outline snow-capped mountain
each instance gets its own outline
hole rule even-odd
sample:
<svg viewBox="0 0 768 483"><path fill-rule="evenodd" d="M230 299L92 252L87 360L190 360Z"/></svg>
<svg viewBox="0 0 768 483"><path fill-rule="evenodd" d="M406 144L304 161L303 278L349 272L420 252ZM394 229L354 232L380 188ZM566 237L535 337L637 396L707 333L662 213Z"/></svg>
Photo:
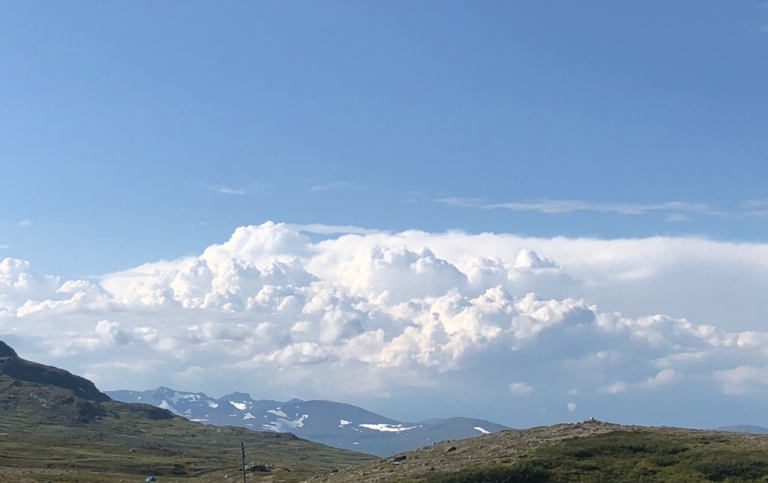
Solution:
<svg viewBox="0 0 768 483"><path fill-rule="evenodd" d="M208 424L241 426L259 431L290 432L309 440L329 445L382 456L386 456L449 439L461 439L508 428L501 425L481 420L465 418L433 419L415 423L397 421L348 404L320 400L306 401L295 399L284 402L252 399L248 394L235 392L216 399L201 393L180 392L169 388L163 387L143 392L123 390L107 392L110 397L119 401L134 403L146 403L166 409L192 420Z"/></svg>

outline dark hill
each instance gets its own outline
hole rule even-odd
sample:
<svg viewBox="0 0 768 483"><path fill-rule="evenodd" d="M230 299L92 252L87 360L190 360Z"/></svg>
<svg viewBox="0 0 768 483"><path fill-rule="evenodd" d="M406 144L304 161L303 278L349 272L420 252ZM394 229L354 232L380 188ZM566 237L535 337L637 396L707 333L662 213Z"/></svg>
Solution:
<svg viewBox="0 0 768 483"><path fill-rule="evenodd" d="M0 358L14 358L18 359L18 356L16 352L9 346L4 342L0 340Z"/></svg>
<svg viewBox="0 0 768 483"><path fill-rule="evenodd" d="M46 386L51 386L70 391L76 396L87 401L102 402L112 400L109 396L99 391L93 383L87 379L72 374L65 370L28 361L21 359L11 347L0 340L0 375L8 376L16 381Z"/></svg>

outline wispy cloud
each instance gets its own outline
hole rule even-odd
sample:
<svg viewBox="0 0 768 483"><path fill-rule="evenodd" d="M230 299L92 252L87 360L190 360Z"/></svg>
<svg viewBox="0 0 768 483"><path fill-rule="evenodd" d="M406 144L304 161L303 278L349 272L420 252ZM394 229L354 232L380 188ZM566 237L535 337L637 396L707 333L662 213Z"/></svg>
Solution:
<svg viewBox="0 0 768 483"><path fill-rule="evenodd" d="M0 249L7 250L5 249L10 249L10 245L4 244L0 244Z"/></svg>
<svg viewBox="0 0 768 483"><path fill-rule="evenodd" d="M737 215L737 217L743 218L748 217L768 217L768 208L760 210L750 210L743 213Z"/></svg>
<svg viewBox="0 0 768 483"><path fill-rule="evenodd" d="M768 199L749 199L751 200L746 200L740 203L740 210L733 215L741 218L748 217L768 217Z"/></svg>
<svg viewBox="0 0 768 483"><path fill-rule="evenodd" d="M33 223L31 220L27 219L20 221L16 224L19 226L24 227L33 225Z"/></svg>
<svg viewBox="0 0 768 483"><path fill-rule="evenodd" d="M217 185L205 183L200 183L200 186L215 191L219 193L233 195L246 195L249 191L245 188L236 188L228 186L222 185Z"/></svg>
<svg viewBox="0 0 768 483"><path fill-rule="evenodd" d="M517 382L509 384L510 393L518 395L527 394L531 394L534 390L533 386L527 384L522 382Z"/></svg>
<svg viewBox="0 0 768 483"><path fill-rule="evenodd" d="M294 225L287 225L301 232L311 233L323 235L342 234L350 234L367 235L381 233L381 230L369 229L352 225L337 225L315 224L298 224Z"/></svg>
<svg viewBox="0 0 768 483"><path fill-rule="evenodd" d="M435 201L449 206L474 208L491 210L496 209L504 209L512 211L526 211L550 214L563 214L581 211L588 211L606 213L615 213L629 215L640 215L656 211L691 212L707 212L712 210L708 204L675 201L660 203L601 203L579 200L559 200L545 199L533 201L521 201L498 203L486 203L479 199L450 197L437 199Z"/></svg>
<svg viewBox="0 0 768 483"><path fill-rule="evenodd" d="M312 186L309 190L314 192L327 191L341 189L362 189L366 188L366 186L354 183L343 181L334 182Z"/></svg>
<svg viewBox="0 0 768 483"><path fill-rule="evenodd" d="M690 218L682 214L678 213L672 213L666 217L666 221L671 222L681 222L690 220Z"/></svg>
<svg viewBox="0 0 768 483"><path fill-rule="evenodd" d="M746 200L741 203L741 206L747 209L755 209L768 208L768 199L753 199L749 200Z"/></svg>
<svg viewBox="0 0 768 483"><path fill-rule="evenodd" d="M674 369L670 368L664 368L656 374L647 378L643 381L637 382L633 384L629 384L625 381L621 380L615 382L598 390L599 393L608 394L618 394L627 392L631 390L644 389L651 389L674 384L681 382L683 375Z"/></svg>
<svg viewBox="0 0 768 483"><path fill-rule="evenodd" d="M653 212L667 213L666 220L670 222L689 221L693 215L708 216L716 216L724 218L737 219L743 218L768 217L768 199L751 199L725 207L716 208L713 204L676 201L657 203L603 203L580 200L557 200L549 199L516 201L499 203L490 203L477 198L447 197L433 200L450 207L459 207L489 210L501 209L518 212L535 212L545 214L566 214L578 212L612 213L626 215L645 215Z"/></svg>
<svg viewBox="0 0 768 483"><path fill-rule="evenodd" d="M629 386L624 380L620 380L600 389L599 392L603 393L612 394L617 394L627 392Z"/></svg>

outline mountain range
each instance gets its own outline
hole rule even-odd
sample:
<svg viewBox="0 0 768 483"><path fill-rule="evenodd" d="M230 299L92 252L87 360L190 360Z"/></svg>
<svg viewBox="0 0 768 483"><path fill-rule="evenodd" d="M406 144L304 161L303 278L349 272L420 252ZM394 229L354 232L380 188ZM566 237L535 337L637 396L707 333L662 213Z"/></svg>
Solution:
<svg viewBox="0 0 768 483"><path fill-rule="evenodd" d="M405 422L392 419L349 404L322 400L309 400L292 399L288 401L256 400L246 393L234 392L219 398L210 397L203 393L184 392L164 387L153 390L143 391L122 390L107 392L109 396L118 401L149 404L165 409L191 420L207 424L238 426L260 431L289 432L301 438L335 447L381 456L386 456L451 439L461 439L496 432L507 428L502 425L483 420L459 417L444 419L432 419L416 422Z"/></svg>

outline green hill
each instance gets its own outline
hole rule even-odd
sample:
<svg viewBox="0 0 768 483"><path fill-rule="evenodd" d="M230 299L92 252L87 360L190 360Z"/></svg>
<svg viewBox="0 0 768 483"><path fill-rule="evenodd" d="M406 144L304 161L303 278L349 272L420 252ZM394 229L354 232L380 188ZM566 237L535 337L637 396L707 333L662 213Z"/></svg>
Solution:
<svg viewBox="0 0 768 483"><path fill-rule="evenodd" d="M0 341L0 481L142 481L146 475L154 475L161 481L220 481L224 478L240 478L240 442L245 443L248 462L261 463L267 471L255 471L249 474L249 481L297 481L371 460L372 456L332 448L300 439L290 434L254 432L243 428L213 427L192 422L154 406L115 402L97 389L92 382L63 370L21 359L9 346Z"/></svg>
<svg viewBox="0 0 768 483"><path fill-rule="evenodd" d="M441 483L554 483L577 482L633 483L640 482L743 482L768 481L768 437L724 432L615 425L592 420L581 423L565 424L521 430L510 430L469 439L445 442L324 476L320 480L335 483L398 482Z"/></svg>

